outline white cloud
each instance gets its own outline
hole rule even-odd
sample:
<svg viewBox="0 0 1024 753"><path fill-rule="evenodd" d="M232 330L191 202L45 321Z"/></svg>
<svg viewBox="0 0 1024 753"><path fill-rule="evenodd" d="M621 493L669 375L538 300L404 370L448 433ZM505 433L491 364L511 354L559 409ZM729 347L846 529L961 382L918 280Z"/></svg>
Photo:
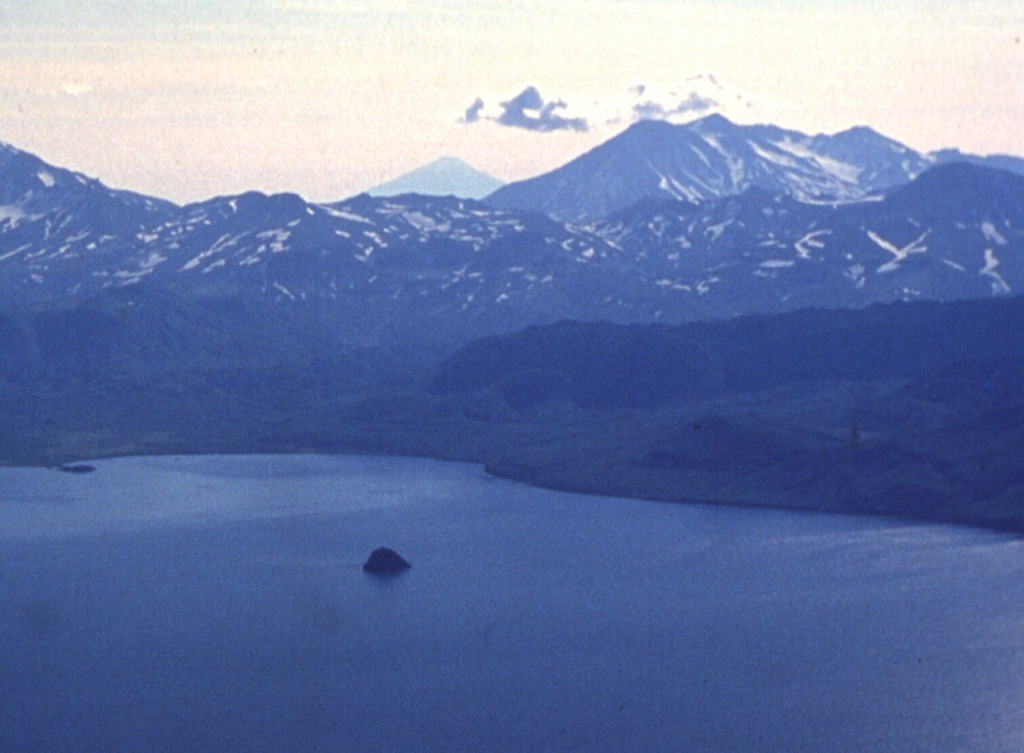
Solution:
<svg viewBox="0 0 1024 753"><path fill-rule="evenodd" d="M589 125L585 118L567 116L563 114L570 106L562 99L545 100L535 86L527 86L518 94L510 99L499 102L500 113L486 118L500 125L536 132L550 132L564 130L582 132L589 130ZM465 112L460 122L467 124L479 122L481 118L481 112L486 106L484 100L478 96L473 103Z"/></svg>
<svg viewBox="0 0 1024 753"><path fill-rule="evenodd" d="M61 91L65 94L74 97L80 97L88 94L94 91L94 86L88 83L70 81L66 81L61 83Z"/></svg>
<svg viewBox="0 0 1024 753"><path fill-rule="evenodd" d="M673 122L686 122L713 112L718 112L738 121L745 121L756 114L757 109L746 96L721 84L713 74L696 74L683 77L677 82L640 83L609 95L603 102L605 110L601 121L611 125L624 125L641 120L667 120Z"/></svg>
<svg viewBox="0 0 1024 753"><path fill-rule="evenodd" d="M641 120L665 120L673 122L686 122L716 111L742 122L758 115L755 106L743 95L724 86L711 74L697 74L683 77L675 83L642 83L604 91L577 91L544 101L535 87L528 87L512 99L488 95L478 96L458 120L465 124L487 121L526 129L547 131L564 130L586 131L595 128L610 127L615 130Z"/></svg>

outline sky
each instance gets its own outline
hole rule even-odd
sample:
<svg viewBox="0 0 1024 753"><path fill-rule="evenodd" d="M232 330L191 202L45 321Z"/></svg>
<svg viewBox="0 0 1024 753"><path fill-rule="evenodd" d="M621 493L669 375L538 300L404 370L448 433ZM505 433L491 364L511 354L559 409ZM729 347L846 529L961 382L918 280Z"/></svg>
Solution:
<svg viewBox="0 0 1024 753"><path fill-rule="evenodd" d="M0 0L0 140L114 186L183 202L249 190L296 192L313 201L342 200L442 156L456 156L504 181L518 180L553 169L615 135L638 118L662 118L680 122L717 111L740 123L768 122L813 134L865 124L920 151L954 146L970 152L1024 154L1024 0L757 1L753 0L377 0L254 0L229 4L195 0Z"/></svg>

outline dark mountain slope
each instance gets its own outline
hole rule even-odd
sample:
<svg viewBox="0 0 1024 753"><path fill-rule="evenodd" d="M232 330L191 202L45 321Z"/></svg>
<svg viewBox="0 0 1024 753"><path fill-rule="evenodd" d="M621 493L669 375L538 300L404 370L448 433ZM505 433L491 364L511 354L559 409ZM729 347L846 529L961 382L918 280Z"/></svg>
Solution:
<svg viewBox="0 0 1024 753"><path fill-rule="evenodd" d="M442 363L431 386L437 394L455 394L495 388L520 407L550 400L565 400L586 408L644 408L771 389L792 383L893 380L935 374L964 362L979 364L1024 357L1024 297L945 304L922 303L874 306L858 311L803 310L779 316L752 316L725 321L666 326L620 326L571 322L529 328L512 336L489 338L468 344Z"/></svg>

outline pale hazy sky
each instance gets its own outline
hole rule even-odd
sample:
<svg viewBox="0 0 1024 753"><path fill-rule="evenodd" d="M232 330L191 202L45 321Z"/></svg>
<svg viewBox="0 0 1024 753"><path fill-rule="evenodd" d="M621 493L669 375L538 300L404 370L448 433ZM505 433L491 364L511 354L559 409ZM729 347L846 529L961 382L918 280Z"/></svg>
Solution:
<svg viewBox="0 0 1024 753"><path fill-rule="evenodd" d="M344 198L441 156L454 155L504 180L520 179L555 167L624 129L639 105L647 115L665 114L682 121L704 113L709 100L736 122L767 122L816 134L866 124L921 151L953 145L971 152L1024 154L1024 0L931 0L759 2L752 0L515 0L510 2L442 0L252 0L212 6L209 0L0 0L0 140L37 154L47 161L92 175L111 185L185 202L250 189L297 192L314 201Z"/></svg>

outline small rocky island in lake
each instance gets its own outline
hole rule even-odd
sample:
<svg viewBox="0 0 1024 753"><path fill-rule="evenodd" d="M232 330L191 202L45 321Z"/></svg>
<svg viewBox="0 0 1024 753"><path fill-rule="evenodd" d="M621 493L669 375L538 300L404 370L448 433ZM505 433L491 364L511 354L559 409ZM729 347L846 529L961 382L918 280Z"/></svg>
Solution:
<svg viewBox="0 0 1024 753"><path fill-rule="evenodd" d="M57 469L63 472L77 474L81 474L94 472L97 469L93 466L85 464L65 464L58 466Z"/></svg>
<svg viewBox="0 0 1024 753"><path fill-rule="evenodd" d="M362 571L376 575L395 575L404 571L411 567L410 563L394 551L383 546L373 551L362 567Z"/></svg>

